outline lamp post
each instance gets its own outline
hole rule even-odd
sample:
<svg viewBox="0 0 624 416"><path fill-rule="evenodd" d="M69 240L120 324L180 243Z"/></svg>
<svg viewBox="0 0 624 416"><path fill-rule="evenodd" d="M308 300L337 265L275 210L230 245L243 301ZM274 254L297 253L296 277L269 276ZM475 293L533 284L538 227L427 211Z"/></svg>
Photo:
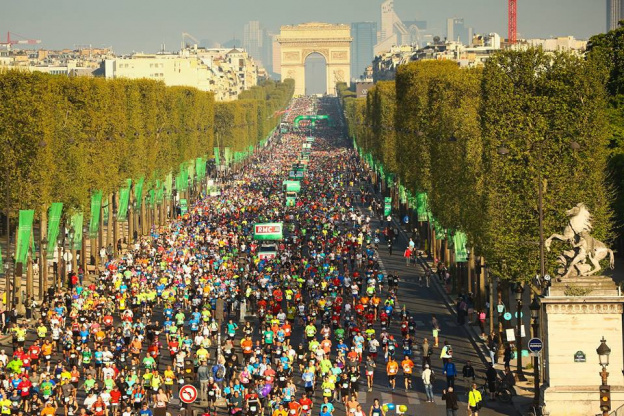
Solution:
<svg viewBox="0 0 624 416"><path fill-rule="evenodd" d="M54 285L55 293L58 289L58 285L59 277L63 275L65 262L64 257L64 246L63 248L65 238L63 233L63 240L59 239L57 241L58 255L56 272L55 277ZM64 234L64 228L63 231Z"/></svg>
<svg viewBox="0 0 624 416"><path fill-rule="evenodd" d="M4 265L4 270L6 282L5 291L5 307L7 308L9 307L10 295L10 282L9 271L10 267L9 263L10 259L7 255L7 259Z"/></svg>
<svg viewBox="0 0 624 416"><path fill-rule="evenodd" d="M47 277L48 270L47 269L47 255L48 241L45 236L41 241L40 259L39 272L39 298L41 301L44 297L48 282Z"/></svg>
<svg viewBox="0 0 624 416"><path fill-rule="evenodd" d="M68 267L71 269L71 273L76 273L77 266L76 263L76 252L74 248L75 230L72 224L68 234L69 243L68 250L68 266L71 262L71 267ZM67 279L66 283L69 287L69 273L66 272L65 279Z"/></svg>
<svg viewBox="0 0 624 416"><path fill-rule="evenodd" d="M532 321L533 338L539 338L539 314L541 307L536 295L534 296L532 301L529 307L531 314ZM540 400L539 379L540 378L539 371L539 358L536 353L533 359L534 363L533 369L534 371L534 408L538 409L540 404Z"/></svg>
<svg viewBox="0 0 624 416"><path fill-rule="evenodd" d="M515 294L515 298L517 302L517 312L516 310L517 318L517 341L516 345L517 361L517 377L519 381L527 381L523 371L522 356L522 299L524 288L519 282L516 287Z"/></svg>
<svg viewBox="0 0 624 416"><path fill-rule="evenodd" d="M83 276L87 276L87 263L88 265L87 256L87 252L86 248L87 246L86 242L87 238L85 237L89 235L89 227L85 224L83 227L82 241L81 250L81 264L83 271Z"/></svg>
<svg viewBox="0 0 624 416"><path fill-rule="evenodd" d="M596 351L599 357L599 362L603 370L599 373L601 377L600 396L600 409L602 412L603 416L608 416L611 409L610 396L610 387L607 383L607 381L609 374L606 370L606 368L609 364L609 357L611 350L606 344L606 340L602 337L600 346L598 347Z"/></svg>

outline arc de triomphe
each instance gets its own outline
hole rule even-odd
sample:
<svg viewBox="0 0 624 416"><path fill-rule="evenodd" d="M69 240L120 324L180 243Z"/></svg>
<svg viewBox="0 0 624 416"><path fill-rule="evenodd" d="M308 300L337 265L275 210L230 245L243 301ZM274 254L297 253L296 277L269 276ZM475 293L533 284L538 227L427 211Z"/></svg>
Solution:
<svg viewBox="0 0 624 416"><path fill-rule="evenodd" d="M320 53L326 60L326 76L327 94L335 94L335 83L340 82L350 82L350 45L352 40L349 25L320 23L306 23L292 26L282 26L277 40L281 47L281 80L291 78L295 80L295 95L305 95L305 60L311 53Z"/></svg>

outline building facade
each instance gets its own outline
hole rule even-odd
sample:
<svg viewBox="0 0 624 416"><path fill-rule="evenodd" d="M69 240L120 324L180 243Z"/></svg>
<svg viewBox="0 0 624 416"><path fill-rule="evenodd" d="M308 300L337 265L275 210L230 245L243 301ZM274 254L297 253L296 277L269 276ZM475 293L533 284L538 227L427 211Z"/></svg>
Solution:
<svg viewBox="0 0 624 416"><path fill-rule="evenodd" d="M246 51L239 49L217 49L187 48L176 54L171 53L155 54L135 54L125 57L109 59L104 62L104 77L109 78L150 79L164 82L168 86L183 86L196 88L203 91L212 91L215 95L215 99L219 101L227 101L236 99L241 92L257 85L258 69L254 60L248 56Z"/></svg>

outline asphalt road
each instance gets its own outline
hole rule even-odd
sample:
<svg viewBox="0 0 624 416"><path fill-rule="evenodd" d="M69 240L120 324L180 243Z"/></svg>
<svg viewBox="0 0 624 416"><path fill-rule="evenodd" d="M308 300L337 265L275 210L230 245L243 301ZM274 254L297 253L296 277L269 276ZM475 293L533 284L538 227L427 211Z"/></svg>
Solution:
<svg viewBox="0 0 624 416"><path fill-rule="evenodd" d="M399 305L405 305L410 314L414 316L417 325L416 338L418 347L426 336L432 345L431 317L435 314L441 328L439 339L440 347L447 339L453 347L453 356L459 375L455 384L455 390L461 402L459 414L467 414L467 393L465 382L461 376L461 370L467 360L471 362L477 373L477 384L482 385L485 370L485 366L470 339L466 328L458 326L456 319L440 294L441 286L436 287L432 277L430 287L420 286L418 277L424 275L423 266L407 266L402 254L409 243L401 233L394 245L393 255L390 255L384 242L379 244L379 255L384 269L389 272L398 272L400 277L399 292ZM379 370L375 377L376 384L373 392L365 392L360 394L359 402L366 405L362 408L367 411L374 399L379 398L382 403L404 404L408 406L408 415L446 415L445 404L441 399L442 391L446 386L446 380L442 371L442 361L439 357L440 349L436 348L431 358L433 369L437 376L434 386L435 403L425 403L424 386L420 377L420 367L415 375L414 391L406 392L398 387L403 377L397 377L397 389L393 391L387 388L387 377ZM478 413L482 415L511 415L516 414L512 405L485 399L485 407ZM359 209L363 213L371 216L372 229L382 228L379 221L370 210L363 208L360 204ZM400 333L396 325L391 328L390 333L396 336ZM414 362L420 363L420 353L416 347Z"/></svg>

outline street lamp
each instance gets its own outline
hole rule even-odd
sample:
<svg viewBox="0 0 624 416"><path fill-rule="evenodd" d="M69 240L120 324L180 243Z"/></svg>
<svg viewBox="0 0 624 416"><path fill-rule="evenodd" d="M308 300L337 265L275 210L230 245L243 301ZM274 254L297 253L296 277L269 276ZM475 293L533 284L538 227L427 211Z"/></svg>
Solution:
<svg viewBox="0 0 624 416"><path fill-rule="evenodd" d="M82 242L81 249L81 260L83 272L83 277L87 275L87 266L88 262L87 257L87 252L86 248L87 244L86 245L87 238L86 238L89 234L89 226L85 224L83 226Z"/></svg>
<svg viewBox="0 0 624 416"><path fill-rule="evenodd" d="M527 381L523 371L522 356L522 331L521 333L522 325L522 298L524 290L522 284L518 283L516 287L515 294L515 298L517 302L517 341L516 346L517 352L517 376L519 381Z"/></svg>
<svg viewBox="0 0 624 416"><path fill-rule="evenodd" d="M4 271L6 280L5 295L5 302L6 308L8 308L10 303L10 282L9 271L10 267L9 263L10 259L7 255L7 260L4 264Z"/></svg>
<svg viewBox="0 0 624 416"><path fill-rule="evenodd" d="M531 317L533 321L532 325L533 335L534 338L539 338L539 314L541 307L536 295L534 296L532 301L529 306ZM533 358L534 364L534 407L538 410L540 402L539 377L539 360L537 354Z"/></svg>
<svg viewBox="0 0 624 416"><path fill-rule="evenodd" d="M47 272L48 274L47 265L47 250L49 241L48 241L46 236L41 241L40 265L39 276L39 296L42 300L47 289Z"/></svg>
<svg viewBox="0 0 624 416"><path fill-rule="evenodd" d="M610 409L611 411L610 394L610 387L607 383L607 381L609 374L606 370L606 368L609 364L609 357L611 350L606 344L606 341L603 336L601 340L601 344L596 351L599 357L599 363L603 369L600 373L602 383L599 389L600 393L600 409L602 412L603 416L608 416Z"/></svg>
<svg viewBox="0 0 624 416"><path fill-rule="evenodd" d="M63 232L63 241L60 239L57 240L58 254L56 272L54 285L55 293L58 289L58 282L59 278L64 272L65 265L64 256L64 247L65 235Z"/></svg>

